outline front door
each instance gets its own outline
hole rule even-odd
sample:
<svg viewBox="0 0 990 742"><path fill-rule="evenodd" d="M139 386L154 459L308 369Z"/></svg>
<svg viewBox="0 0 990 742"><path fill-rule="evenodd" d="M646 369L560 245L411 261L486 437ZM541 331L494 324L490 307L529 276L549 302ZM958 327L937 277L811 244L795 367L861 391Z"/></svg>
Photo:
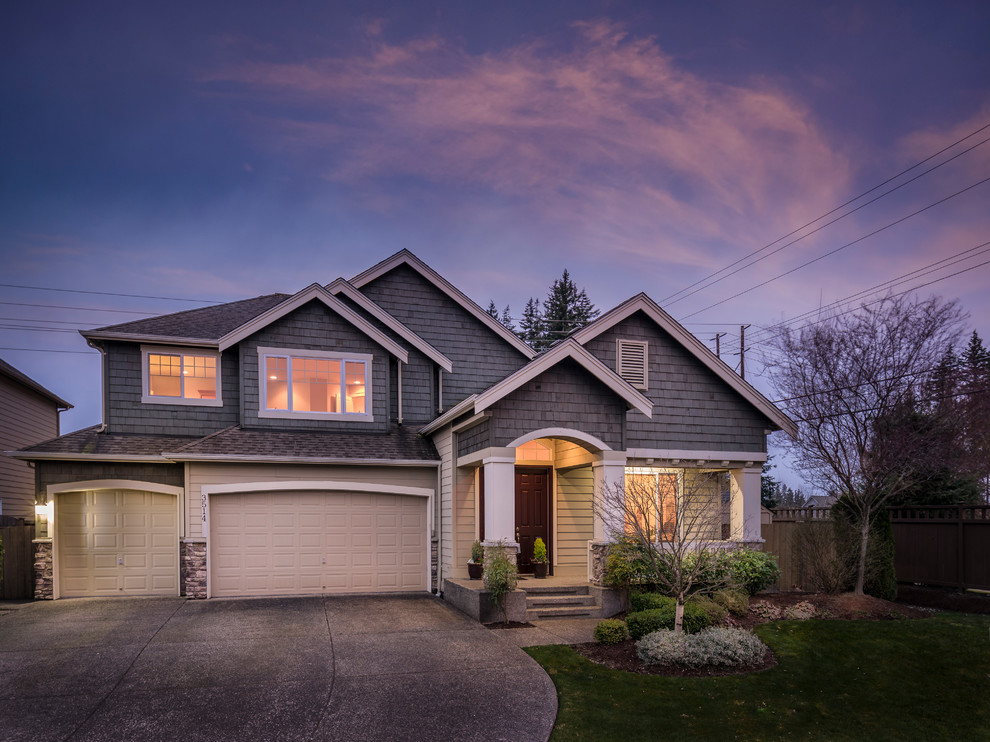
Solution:
<svg viewBox="0 0 990 742"><path fill-rule="evenodd" d="M535 538L542 538L548 549L548 553L552 553L551 549L550 506L550 488L551 469L539 467L515 467L515 498L516 538L520 545L520 552L518 556L518 565L520 573L533 573L532 560Z"/></svg>

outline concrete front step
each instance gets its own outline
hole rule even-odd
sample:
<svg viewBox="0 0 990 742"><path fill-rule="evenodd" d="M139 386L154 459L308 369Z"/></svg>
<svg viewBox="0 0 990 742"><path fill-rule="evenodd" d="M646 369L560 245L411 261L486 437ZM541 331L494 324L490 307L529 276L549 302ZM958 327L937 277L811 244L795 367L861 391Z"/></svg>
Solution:
<svg viewBox="0 0 990 742"><path fill-rule="evenodd" d="M589 595L540 595L531 597L527 595L527 608L534 608L578 606L592 606L597 605L595 598Z"/></svg>
<svg viewBox="0 0 990 742"><path fill-rule="evenodd" d="M600 606L594 605L589 606L579 606L548 608L528 608L526 612L527 616L527 620L539 620L557 618L566 618L601 617L601 610Z"/></svg>
<svg viewBox="0 0 990 742"><path fill-rule="evenodd" d="M528 594L537 595L589 595L589 585L560 586L533 584L528 580L519 584L519 588Z"/></svg>

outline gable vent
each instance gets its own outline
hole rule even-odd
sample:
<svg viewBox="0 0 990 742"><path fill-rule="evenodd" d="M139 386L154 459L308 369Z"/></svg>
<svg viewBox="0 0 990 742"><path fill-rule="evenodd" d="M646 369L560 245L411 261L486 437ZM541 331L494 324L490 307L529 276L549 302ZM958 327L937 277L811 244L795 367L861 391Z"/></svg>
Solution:
<svg viewBox="0 0 990 742"><path fill-rule="evenodd" d="M641 390L648 390L647 362L648 356L648 343L640 341L617 340L617 373L634 388Z"/></svg>

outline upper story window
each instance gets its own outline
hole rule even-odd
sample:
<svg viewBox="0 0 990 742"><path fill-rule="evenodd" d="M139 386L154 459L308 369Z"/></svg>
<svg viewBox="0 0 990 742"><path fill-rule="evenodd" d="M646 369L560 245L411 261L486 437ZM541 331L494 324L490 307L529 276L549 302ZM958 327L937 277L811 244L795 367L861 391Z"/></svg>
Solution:
<svg viewBox="0 0 990 742"><path fill-rule="evenodd" d="M260 404L259 416L264 417L291 417L371 421L371 378L372 356L363 354L347 354L312 351L292 351L270 348L259 348Z"/></svg>
<svg viewBox="0 0 990 742"><path fill-rule="evenodd" d="M648 390L648 343L644 341L638 341L619 339L617 343L617 355L616 372L633 387L640 390Z"/></svg>
<svg viewBox="0 0 990 742"><path fill-rule="evenodd" d="M142 402L150 403L222 406L221 387L219 383L220 357L218 353L197 349L183 349L144 346L142 350Z"/></svg>

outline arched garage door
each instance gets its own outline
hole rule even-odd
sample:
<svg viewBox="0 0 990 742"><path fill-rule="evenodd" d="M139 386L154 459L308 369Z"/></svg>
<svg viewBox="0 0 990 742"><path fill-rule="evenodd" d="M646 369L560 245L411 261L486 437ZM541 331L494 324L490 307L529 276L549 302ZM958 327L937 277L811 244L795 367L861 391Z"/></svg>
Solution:
<svg viewBox="0 0 990 742"><path fill-rule="evenodd" d="M124 489L100 489L57 494L55 498L56 510L55 516L59 597L150 595L178 595L178 501L176 495Z"/></svg>
<svg viewBox="0 0 990 742"><path fill-rule="evenodd" d="M302 595L306 594L423 591L427 589L428 548L427 497L361 492L327 491L278 491L216 494L210 496L210 579L212 596Z"/></svg>

